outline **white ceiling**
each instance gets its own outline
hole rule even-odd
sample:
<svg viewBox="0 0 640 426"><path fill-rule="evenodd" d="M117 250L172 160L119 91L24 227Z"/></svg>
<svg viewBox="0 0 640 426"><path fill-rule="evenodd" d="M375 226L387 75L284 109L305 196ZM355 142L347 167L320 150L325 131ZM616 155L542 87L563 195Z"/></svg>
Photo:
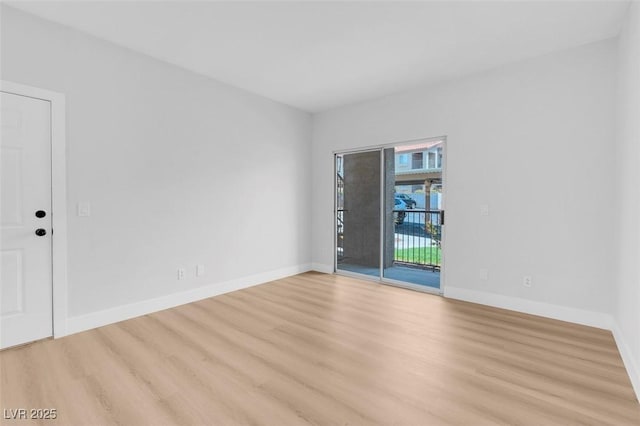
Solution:
<svg viewBox="0 0 640 426"><path fill-rule="evenodd" d="M629 3L616 1L492 2L239 2L64 2L10 2L14 7L92 34L98 37L230 84L310 112L316 112L471 73L530 57L615 36L619 31Z"/></svg>

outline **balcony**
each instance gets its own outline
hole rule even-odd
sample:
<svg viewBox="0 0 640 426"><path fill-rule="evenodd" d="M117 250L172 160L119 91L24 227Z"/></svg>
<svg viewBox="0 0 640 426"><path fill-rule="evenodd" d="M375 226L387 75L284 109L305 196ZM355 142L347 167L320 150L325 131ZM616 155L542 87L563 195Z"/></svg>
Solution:
<svg viewBox="0 0 640 426"><path fill-rule="evenodd" d="M441 210L410 209L412 210L393 210L394 221L393 246L393 262L387 262L383 272L384 278L434 288L440 288L441 246ZM378 277L380 276L380 268L358 264L350 261L349 255L343 250L344 227L343 216L345 211L338 211L338 236L337 253L338 269Z"/></svg>

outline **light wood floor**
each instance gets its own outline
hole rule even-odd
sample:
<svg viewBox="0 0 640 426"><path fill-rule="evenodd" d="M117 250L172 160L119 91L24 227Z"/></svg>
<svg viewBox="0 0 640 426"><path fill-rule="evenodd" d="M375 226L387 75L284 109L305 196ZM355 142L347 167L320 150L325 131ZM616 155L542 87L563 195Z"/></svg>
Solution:
<svg viewBox="0 0 640 426"><path fill-rule="evenodd" d="M0 352L2 408L57 408L59 424L72 425L105 424L150 425L173 424L360 425L517 424L521 425L626 424L640 425L640 409L610 332L481 306L339 276L308 273L59 339L44 341ZM3 420L7 424L25 425L29 422Z"/></svg>

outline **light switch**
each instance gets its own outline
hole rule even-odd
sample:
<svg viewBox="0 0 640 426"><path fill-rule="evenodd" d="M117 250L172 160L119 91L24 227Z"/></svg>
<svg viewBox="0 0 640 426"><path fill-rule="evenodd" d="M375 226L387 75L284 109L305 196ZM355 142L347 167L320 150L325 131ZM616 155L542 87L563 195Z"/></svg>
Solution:
<svg viewBox="0 0 640 426"><path fill-rule="evenodd" d="M484 281L488 281L489 279L489 273L488 269L480 269L479 272L479 276L480 280Z"/></svg>
<svg viewBox="0 0 640 426"><path fill-rule="evenodd" d="M77 213L79 217L89 217L91 214L91 207L89 202L87 201L82 201L77 203Z"/></svg>
<svg viewBox="0 0 640 426"><path fill-rule="evenodd" d="M196 265L196 275L197 277L201 277L204 276L205 272L205 268L204 265L198 264L200 265Z"/></svg>
<svg viewBox="0 0 640 426"><path fill-rule="evenodd" d="M484 205L480 205L480 215L483 216L489 216L489 206L486 204L482 204Z"/></svg>

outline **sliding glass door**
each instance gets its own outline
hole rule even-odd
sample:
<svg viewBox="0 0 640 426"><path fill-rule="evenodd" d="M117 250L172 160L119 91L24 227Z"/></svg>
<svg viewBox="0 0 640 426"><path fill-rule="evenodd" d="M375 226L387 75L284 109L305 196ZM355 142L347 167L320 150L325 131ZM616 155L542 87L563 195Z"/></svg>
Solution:
<svg viewBox="0 0 640 426"><path fill-rule="evenodd" d="M336 272L363 275L377 278L382 282L406 286L427 291L439 291L444 212L442 202L444 146L444 139L435 139L364 151L335 154L336 177L336 210Z"/></svg>

